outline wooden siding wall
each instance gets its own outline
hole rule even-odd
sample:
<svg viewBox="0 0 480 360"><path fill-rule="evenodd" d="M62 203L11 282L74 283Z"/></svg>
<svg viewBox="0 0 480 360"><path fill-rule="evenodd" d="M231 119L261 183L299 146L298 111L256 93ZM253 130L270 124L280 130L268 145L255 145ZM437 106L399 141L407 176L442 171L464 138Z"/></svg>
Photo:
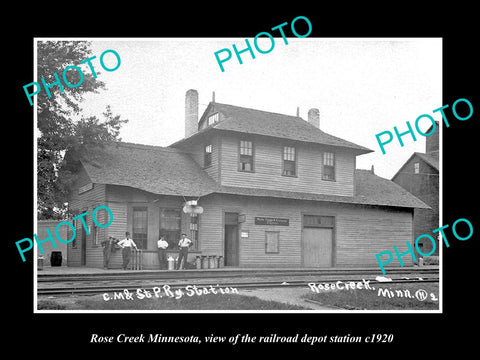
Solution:
<svg viewBox="0 0 480 360"><path fill-rule="evenodd" d="M408 250L406 243L408 240L414 248L413 244L412 223L413 219L412 212L395 210L391 208L359 207L346 207L341 206L335 211L336 221L336 266L343 267L360 265L379 266L375 257L376 254L387 250L394 253L393 247L397 246L399 252L402 253ZM412 258L409 254L402 257L403 263L409 266L413 264ZM388 265L395 266L401 265L394 254L394 260ZM386 261L386 255L381 258Z"/></svg>
<svg viewBox="0 0 480 360"><path fill-rule="evenodd" d="M388 250L393 252L393 246L397 246L400 252L406 251L406 241L412 241L412 213L410 209L398 210L390 208L370 207L267 198L260 198L220 195L215 195L202 198L202 205L205 210L203 214L200 228L201 250L204 255L224 255L224 212L235 212L246 215L246 221L239 224L239 236L242 231L248 231L248 238L239 238L240 245L239 260L240 267L301 267L303 263L302 244L302 218L304 214L335 216L334 243L334 267L378 266L375 255L380 252ZM279 254L265 253L265 231L279 231ZM289 226L269 225L255 225L254 220L255 216L289 218ZM403 256L404 265L412 265L411 256ZM400 266L396 259L389 265Z"/></svg>
<svg viewBox="0 0 480 360"><path fill-rule="evenodd" d="M250 137L246 136L239 137L223 136L221 142L221 184L226 186L255 187L274 190L292 191L345 196L353 196L354 186L354 170L355 158L353 154L345 151L335 150L335 181L322 180L322 151L333 151L324 147L313 145L294 143L255 136ZM238 171L239 153L239 139L252 140L254 143L254 172L244 172ZM295 146L297 154L297 177L282 176L283 162L283 146Z"/></svg>
<svg viewBox="0 0 480 360"><path fill-rule="evenodd" d="M39 245L36 248L37 256L43 256L44 260L43 264L46 266L50 265L52 251L58 252L59 250L62 254L62 266L67 265L67 254L68 256L67 244L64 243L57 240L55 233L56 226L63 220L39 220L37 223L37 228L35 233L40 241L48 237L47 228L53 236L55 243L56 247L55 249L50 241L42 243L41 246L43 250L43 255L41 254ZM62 239L67 240L71 237L71 232L67 231L68 227L66 225L62 225L62 226L58 228L58 234Z"/></svg>
<svg viewBox="0 0 480 360"><path fill-rule="evenodd" d="M204 213L200 216L199 233L199 250L201 250L202 255L223 255L224 251L224 242L223 238L224 234L223 223L223 210L222 203L217 201L208 201L204 202L201 198L199 203L204 209ZM213 198L217 198L214 195Z"/></svg>
<svg viewBox="0 0 480 360"><path fill-rule="evenodd" d="M79 171L77 178L73 185L69 198L69 210L79 214L88 211L88 216L85 217L86 223L90 230L90 235L86 235L86 265L90 266L97 263L96 259L96 252L92 251L94 238L92 212L97 206L106 205L105 184L93 184L93 188L81 194L78 194L78 189L83 186L89 184L91 181L83 167ZM76 248L71 241L67 248L67 258L68 266L81 266L81 234L83 230L82 223L79 218L76 224ZM106 236L106 228L100 229L99 242Z"/></svg>
<svg viewBox="0 0 480 360"><path fill-rule="evenodd" d="M198 165L211 177L216 181L219 182L220 170L220 164L219 160L221 148L220 147L221 145L220 138L215 136L203 141L204 142L194 144L189 150L189 154ZM207 167L204 167L204 149L206 144L212 144L212 158L211 165Z"/></svg>

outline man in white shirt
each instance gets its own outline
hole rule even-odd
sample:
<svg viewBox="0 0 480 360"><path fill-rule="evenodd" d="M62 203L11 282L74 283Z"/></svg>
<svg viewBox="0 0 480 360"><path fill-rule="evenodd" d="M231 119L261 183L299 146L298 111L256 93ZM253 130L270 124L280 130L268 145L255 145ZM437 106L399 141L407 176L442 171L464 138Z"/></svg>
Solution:
<svg viewBox="0 0 480 360"><path fill-rule="evenodd" d="M133 246L136 250L138 248L137 247L134 241L130 237L130 233L126 231L126 238L119 241L118 245L122 247L123 266L122 266L124 270L126 270L131 258L131 249Z"/></svg>
<svg viewBox="0 0 480 360"><path fill-rule="evenodd" d="M193 242L189 239L187 238L185 233L182 233L182 237L179 242L178 244L179 250L179 256L177 262L177 269L178 271L181 267L184 269L186 268L186 264L188 259L188 251L189 247L193 245ZM183 264L182 262L183 259Z"/></svg>
<svg viewBox="0 0 480 360"><path fill-rule="evenodd" d="M161 236L159 240L157 241L158 253L158 257L161 271L162 270L167 269L167 265L166 250L168 246L168 242L164 240L164 236Z"/></svg>

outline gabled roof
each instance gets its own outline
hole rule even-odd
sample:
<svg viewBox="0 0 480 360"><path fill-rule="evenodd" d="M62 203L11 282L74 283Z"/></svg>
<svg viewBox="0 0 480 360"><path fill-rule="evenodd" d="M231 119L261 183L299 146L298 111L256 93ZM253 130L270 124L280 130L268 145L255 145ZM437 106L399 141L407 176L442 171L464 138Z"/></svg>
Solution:
<svg viewBox="0 0 480 360"><path fill-rule="evenodd" d="M438 171L439 169L439 161L438 156L435 156L431 154L425 153L413 153L415 154L431 166L436 170Z"/></svg>
<svg viewBox="0 0 480 360"><path fill-rule="evenodd" d="M105 149L81 161L88 175L93 183L120 185L132 187L157 194L185 196L201 196L212 192L217 188L216 184L190 156L176 149L121 142L105 145Z"/></svg>
<svg viewBox="0 0 480 360"><path fill-rule="evenodd" d="M374 174L369 170L365 170L355 169L355 185L356 193L354 197L355 199L355 203L359 203L377 205L395 206L400 207L425 208L430 208L429 206L406 190L399 185L390 180L378 176Z"/></svg>
<svg viewBox="0 0 480 360"><path fill-rule="evenodd" d="M216 123L206 128L201 130L189 138L190 139L199 134L214 130L232 131L242 133L261 135L292 140L347 148L352 149L360 154L372 152L372 150L326 133L319 129L300 117L293 116L248 108L219 103L214 103L210 102L200 121L201 123L205 116L213 110L221 112L225 116L225 120ZM185 139L171 145L173 146L186 140Z"/></svg>
<svg viewBox="0 0 480 360"><path fill-rule="evenodd" d="M424 153L414 152L410 157L401 167L395 174L392 178L393 181L401 172L402 172L404 168L416 158L419 158L424 161L428 164L434 169L438 172L439 170L439 161L438 156L432 154L426 153Z"/></svg>
<svg viewBox="0 0 480 360"><path fill-rule="evenodd" d="M393 182L375 175L368 170L355 170L355 195L350 197L275 190L220 186L188 155L176 149L128 143L120 142L104 146L104 151L94 152L81 162L90 179L94 183L120 185L139 189L159 195L194 196L203 196L215 193L284 198L357 204L414 208L429 208L424 203Z"/></svg>

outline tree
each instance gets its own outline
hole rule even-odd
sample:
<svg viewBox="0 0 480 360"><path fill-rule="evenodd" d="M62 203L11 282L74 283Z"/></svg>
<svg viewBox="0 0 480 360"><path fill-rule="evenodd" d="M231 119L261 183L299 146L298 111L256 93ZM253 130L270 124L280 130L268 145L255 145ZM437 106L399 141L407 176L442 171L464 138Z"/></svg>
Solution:
<svg viewBox="0 0 480 360"><path fill-rule="evenodd" d="M85 118L82 114L81 104L87 93L98 93L106 88L104 83L94 78L90 72L83 71L84 79L80 86L72 88L68 87L62 92L54 85L50 90L50 99L44 90L37 95L37 125L39 132L37 143L37 194L38 202L37 211L38 219L58 219L63 217L65 212L65 204L69 185L73 179L72 170L64 167L63 158L66 150L75 150L81 157L93 149L101 151L105 142L120 141L119 132L122 125L129 120L122 120L119 115L114 116L109 105L105 110L102 120L94 116ZM37 44L38 79L44 78L47 84L53 84L56 80L53 73L62 74L66 66L77 65L82 61L91 57L90 41L44 41ZM77 71L67 71L66 76L69 83L77 84L81 78ZM73 119L80 116L79 120Z"/></svg>

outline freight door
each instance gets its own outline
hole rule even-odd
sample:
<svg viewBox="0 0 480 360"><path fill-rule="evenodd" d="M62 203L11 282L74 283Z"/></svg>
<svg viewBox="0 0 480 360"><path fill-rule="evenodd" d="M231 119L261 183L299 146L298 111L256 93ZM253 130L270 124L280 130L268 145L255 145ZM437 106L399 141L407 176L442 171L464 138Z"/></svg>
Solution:
<svg viewBox="0 0 480 360"><path fill-rule="evenodd" d="M329 228L303 228L303 251L304 267L332 267L332 255L333 233L333 229Z"/></svg>

